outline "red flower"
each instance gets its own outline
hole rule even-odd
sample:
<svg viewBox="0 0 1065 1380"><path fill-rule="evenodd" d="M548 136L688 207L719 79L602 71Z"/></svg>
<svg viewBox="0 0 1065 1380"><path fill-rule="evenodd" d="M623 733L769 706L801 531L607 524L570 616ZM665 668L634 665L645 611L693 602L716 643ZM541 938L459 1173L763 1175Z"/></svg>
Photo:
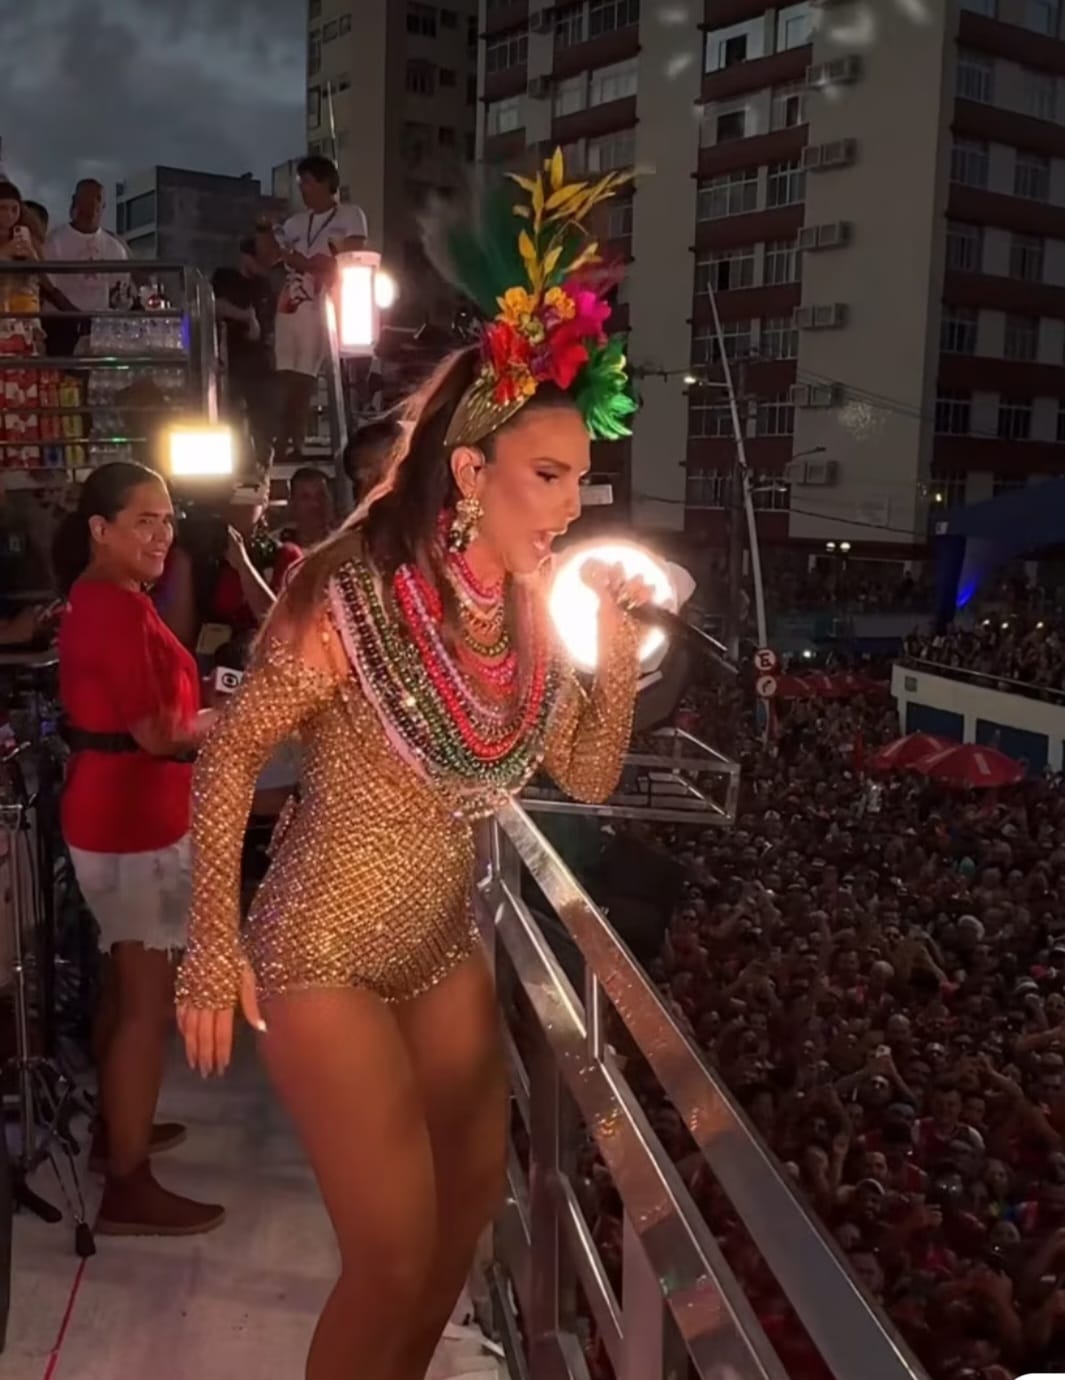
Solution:
<svg viewBox="0 0 1065 1380"><path fill-rule="evenodd" d="M489 325L484 332L484 356L491 370L498 378L507 373L514 364L526 364L530 356L530 346L528 340L510 324L506 322L496 322Z"/></svg>
<svg viewBox="0 0 1065 1380"><path fill-rule="evenodd" d="M567 321L549 333L547 340L548 366L549 376L556 385L565 390L571 386L578 372L588 360L588 351L583 338L584 330L580 321Z"/></svg>

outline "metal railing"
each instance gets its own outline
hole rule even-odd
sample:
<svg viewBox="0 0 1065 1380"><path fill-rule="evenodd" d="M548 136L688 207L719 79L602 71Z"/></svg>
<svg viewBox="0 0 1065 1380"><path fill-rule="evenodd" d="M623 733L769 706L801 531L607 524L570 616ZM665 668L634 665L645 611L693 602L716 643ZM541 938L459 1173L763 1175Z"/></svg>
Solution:
<svg viewBox="0 0 1065 1380"><path fill-rule="evenodd" d="M491 1280L497 1320L515 1380L583 1380L581 1295L618 1380L686 1380L690 1367L701 1380L786 1380L786 1373L704 1217L654 1132L610 1043L609 1012L624 1027L684 1124L811 1339L837 1380L918 1380L924 1373L880 1312L866 1297L834 1244L806 1208L729 1093L670 1014L630 952L521 807L512 802L486 826L481 838L483 873L478 889L478 916L494 958L503 1011L513 1100L523 1133L508 1155L508 1205L497 1230ZM582 1208L577 1171L582 1126L604 1162L624 1209L621 1295L617 1297ZM533 879L584 958L584 996L569 983L522 894L523 876Z"/></svg>
<svg viewBox="0 0 1065 1380"><path fill-rule="evenodd" d="M539 778L523 792L523 804L530 813L591 815L607 819L632 818L654 822L695 824L701 827L734 824L738 805L740 777L739 765L684 729L666 726L646 735L645 750L627 753L618 787L609 800L596 806L571 800L544 778Z"/></svg>
<svg viewBox="0 0 1065 1380"><path fill-rule="evenodd" d="M218 355L213 292L204 274L177 262L144 260L87 262L5 261L1 277L52 281L60 291L64 276L112 278L131 296L134 281L155 285L166 305L138 310L122 308L93 311L27 310L0 312L0 323L29 322L41 328L75 327L77 346L73 353L0 353L0 380L9 384L0 411L0 462L8 469L76 470L127 452L129 447L150 444L147 422L166 412L213 422L218 416ZM158 396L149 401L125 396L137 383L151 382Z"/></svg>
<svg viewBox="0 0 1065 1380"><path fill-rule="evenodd" d="M994 673L982 672L915 657L906 657L897 664L904 669L934 675L1006 694L1013 694L1065 707L1065 691L1052 686L1018 680Z"/></svg>

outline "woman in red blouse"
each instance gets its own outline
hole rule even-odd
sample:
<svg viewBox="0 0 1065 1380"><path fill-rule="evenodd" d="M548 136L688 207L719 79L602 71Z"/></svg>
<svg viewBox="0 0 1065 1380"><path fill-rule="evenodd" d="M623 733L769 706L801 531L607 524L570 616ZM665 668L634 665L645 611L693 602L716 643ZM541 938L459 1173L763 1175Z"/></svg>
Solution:
<svg viewBox="0 0 1065 1380"><path fill-rule="evenodd" d="M200 711L198 674L193 658L164 625L144 590L159 578L173 538L173 510L167 489L157 474L139 465L119 461L96 470L83 487L76 512L66 519L57 536L53 562L68 604L59 638L60 687L72 752L62 804L62 827L83 896L100 929L100 949L109 956L110 1010L101 1011L97 1043L102 1129L106 1145L107 1177L97 1230L106 1234L189 1234L211 1229L223 1219L223 1209L168 1193L152 1177L149 1155L184 1136L181 1126L152 1127L173 1011L173 963L184 946L190 875L189 845L191 753L208 724Z"/></svg>

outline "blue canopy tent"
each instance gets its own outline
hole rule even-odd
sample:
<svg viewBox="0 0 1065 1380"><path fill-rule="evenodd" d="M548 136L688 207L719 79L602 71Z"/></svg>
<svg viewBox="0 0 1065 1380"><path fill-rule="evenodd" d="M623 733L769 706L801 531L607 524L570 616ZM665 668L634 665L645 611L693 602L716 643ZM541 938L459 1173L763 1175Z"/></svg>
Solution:
<svg viewBox="0 0 1065 1380"><path fill-rule="evenodd" d="M937 524L937 572L936 623L942 628L951 622L957 612L965 608L990 575L1013 558L1065 544L1065 477L1009 491L987 501L954 509Z"/></svg>

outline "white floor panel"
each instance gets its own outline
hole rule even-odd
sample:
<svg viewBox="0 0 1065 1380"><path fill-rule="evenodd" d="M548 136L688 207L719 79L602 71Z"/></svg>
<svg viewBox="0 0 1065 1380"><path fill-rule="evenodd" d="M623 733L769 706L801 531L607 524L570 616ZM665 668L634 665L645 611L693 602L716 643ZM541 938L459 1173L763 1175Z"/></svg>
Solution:
<svg viewBox="0 0 1065 1380"><path fill-rule="evenodd" d="M331 1231L302 1155L247 1049L236 1070L222 1082L205 1083L176 1066L165 1087L161 1117L181 1120L190 1127L187 1143L155 1161L157 1177L171 1189L227 1206L227 1221L218 1231L197 1239L101 1238L79 1281L70 1223L50 1228L22 1214L16 1220L13 1295L7 1348L0 1358L0 1380L222 1380L235 1375L302 1380L305 1354L316 1317L337 1271ZM445 1339L432 1371L432 1380L497 1380L497 1364L469 1337L460 1333ZM87 1178L92 1219L99 1192L97 1181ZM41 1191L58 1202L50 1175L38 1181Z"/></svg>

